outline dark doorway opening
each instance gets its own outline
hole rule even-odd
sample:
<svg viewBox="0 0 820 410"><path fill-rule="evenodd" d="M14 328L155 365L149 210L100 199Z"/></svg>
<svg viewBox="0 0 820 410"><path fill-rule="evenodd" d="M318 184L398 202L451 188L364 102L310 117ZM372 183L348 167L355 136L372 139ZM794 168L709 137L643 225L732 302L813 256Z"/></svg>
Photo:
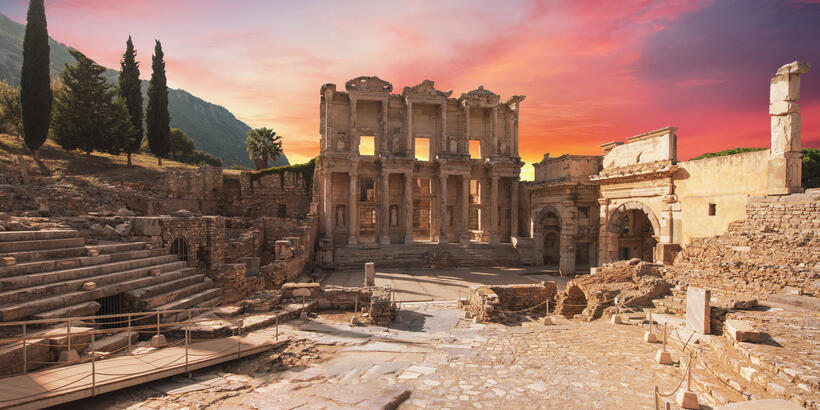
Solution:
<svg viewBox="0 0 820 410"><path fill-rule="evenodd" d="M182 238L176 238L173 242L171 248L171 254L177 255L179 261L183 261L187 264L189 260L189 247L187 241Z"/></svg>
<svg viewBox="0 0 820 410"><path fill-rule="evenodd" d="M96 314L101 316L108 315L114 315L123 313L122 298L122 294L116 294L111 296L105 297L95 301L100 304L100 308ZM96 321L100 328L107 329L125 326L120 323L124 318L120 317L114 317L112 318L98 318Z"/></svg>

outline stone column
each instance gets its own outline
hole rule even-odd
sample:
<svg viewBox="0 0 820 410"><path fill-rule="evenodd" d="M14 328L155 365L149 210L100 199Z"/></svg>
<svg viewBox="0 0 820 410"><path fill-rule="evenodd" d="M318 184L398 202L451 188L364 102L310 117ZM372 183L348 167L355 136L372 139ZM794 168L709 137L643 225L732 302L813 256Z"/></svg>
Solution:
<svg viewBox="0 0 820 410"><path fill-rule="evenodd" d="M565 275L575 273L575 243L576 239L574 233L563 233L567 228L562 227L560 238L560 249L559 270Z"/></svg>
<svg viewBox="0 0 820 410"><path fill-rule="evenodd" d="M388 99L383 99L381 105L381 136L376 147L376 153L387 153L389 150L388 145L389 147L388 138L389 140L388 131Z"/></svg>
<svg viewBox="0 0 820 410"><path fill-rule="evenodd" d="M520 157L519 150L519 134L518 125L519 113L518 108L512 114L513 118L512 127L513 139L513 143L514 147L512 152L515 157Z"/></svg>
<svg viewBox="0 0 820 410"><path fill-rule="evenodd" d="M462 232L460 238L461 243L469 243L470 240L469 225L470 197L470 175L468 174L462 176L462 191L461 195L462 199L462 207L461 211L462 221Z"/></svg>
<svg viewBox="0 0 820 410"><path fill-rule="evenodd" d="M800 80L800 75L810 70L810 64L802 62L794 62L783 66L777 70L776 75L770 82L770 103L769 110L771 117L771 153L768 161L767 194L772 195L783 195L802 192L801 178L802 170L801 143L801 118L798 107Z"/></svg>
<svg viewBox="0 0 820 410"><path fill-rule="evenodd" d="M349 150L352 152L358 153L359 146L358 141L358 137L355 130L357 127L357 100L351 96L350 99L349 114L350 112L349 137L350 140L349 145Z"/></svg>
<svg viewBox="0 0 820 410"><path fill-rule="evenodd" d="M465 120L464 129L464 138L467 144L466 149L466 154L470 155L469 154L470 136L470 108L469 104L465 104L464 107L465 112L464 115Z"/></svg>
<svg viewBox="0 0 820 410"><path fill-rule="evenodd" d="M358 224L359 220L358 205L357 173L354 171L349 172L349 191L348 206L349 210L348 225L348 246L354 246L358 245L358 234L359 236Z"/></svg>
<svg viewBox="0 0 820 410"><path fill-rule="evenodd" d="M407 100L406 105L406 148L410 157L410 158L414 158L413 130L413 115L412 111L413 103Z"/></svg>
<svg viewBox="0 0 820 410"><path fill-rule="evenodd" d="M404 174L405 183L404 186L404 204L403 208L405 225L405 238L404 243L409 244L413 242L413 228L412 224L413 218L413 179L411 171Z"/></svg>
<svg viewBox="0 0 820 410"><path fill-rule="evenodd" d="M389 232L390 228L389 199L389 178L390 174L384 171L381 175L379 209L380 233L380 245L390 245L390 237Z"/></svg>
<svg viewBox="0 0 820 410"><path fill-rule="evenodd" d="M447 139L446 117L447 109L447 103L445 99L445 102L440 105L440 125L441 129L440 134L440 152L444 153L448 152Z"/></svg>
<svg viewBox="0 0 820 410"><path fill-rule="evenodd" d="M498 110L497 105L491 109L491 116L490 120L491 126L491 143L492 145L489 151L488 150L489 155L496 155L498 147L498 138L496 130L497 126L497 118Z"/></svg>
<svg viewBox="0 0 820 410"><path fill-rule="evenodd" d="M491 176L491 198L489 206L490 206L489 230L490 234L490 243L495 244L499 243L499 236L498 223L499 219L498 210L498 194L499 176Z"/></svg>
<svg viewBox="0 0 820 410"><path fill-rule="evenodd" d="M519 191L519 182L517 178L514 178L512 182L511 191L511 222L510 220L511 228L511 236L515 237L519 236L519 230L518 221L519 211L518 207L519 203Z"/></svg>
<svg viewBox="0 0 820 410"><path fill-rule="evenodd" d="M324 230L326 238L333 238L333 218L335 213L333 209L332 198L332 172L326 168L324 171L323 186L324 196L323 200L324 220Z"/></svg>
<svg viewBox="0 0 820 410"><path fill-rule="evenodd" d="M448 244L447 231L448 222L447 224L447 174L442 173L440 176L440 190L439 194L440 202L439 235L439 244Z"/></svg>

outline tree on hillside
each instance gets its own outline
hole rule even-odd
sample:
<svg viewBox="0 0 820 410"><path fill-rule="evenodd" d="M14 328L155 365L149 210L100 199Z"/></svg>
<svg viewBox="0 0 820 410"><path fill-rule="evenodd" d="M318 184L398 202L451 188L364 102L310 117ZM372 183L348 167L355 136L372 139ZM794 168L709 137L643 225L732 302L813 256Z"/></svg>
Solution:
<svg viewBox="0 0 820 410"><path fill-rule="evenodd" d="M130 117L130 120L134 129L134 133L126 138L122 147L123 151L127 153L127 165L132 166L131 157L133 153L138 151L142 142L144 132L143 119L143 99L141 91L141 82L140 77L139 64L136 60L136 54L130 34L126 44L126 48L121 61L121 69L118 80L119 86L119 96L123 99Z"/></svg>
<svg viewBox="0 0 820 410"><path fill-rule="evenodd" d="M45 141L48 135L49 126L52 104L52 93L50 85L49 68L50 64L49 55L50 50L48 40L47 26L43 0L30 0L25 31L23 49L23 58L20 83L21 87L21 114L23 125L24 141L31 151L35 160L39 160L39 149Z"/></svg>
<svg viewBox="0 0 820 410"><path fill-rule="evenodd" d="M20 89L9 84L4 79L0 83L0 122L5 128L15 131L19 139L23 131L23 126L21 114Z"/></svg>
<svg viewBox="0 0 820 410"><path fill-rule="evenodd" d="M131 166L131 154L140 148L132 149L135 139L141 140L141 133L133 126L132 119L126 101L123 97L117 96L113 102L108 104L105 113L105 125L108 138L100 144L100 149L116 156L124 151L128 154L128 161L127 165Z"/></svg>
<svg viewBox="0 0 820 410"><path fill-rule="evenodd" d="M246 148L249 154L250 159L254 161L254 164L257 170L263 169L267 168L268 160L274 160L282 154L282 145L281 136L277 135L275 131L265 127L249 130L246 140Z"/></svg>
<svg viewBox="0 0 820 410"><path fill-rule="evenodd" d="M61 85L56 88L53 124L54 140L65 150L82 149L88 157L92 151L99 150L117 154L123 150L124 142L135 132L123 99L112 101L116 94L102 75L107 70L80 52L73 49L69 51L77 61L72 67L67 65L61 75Z"/></svg>
<svg viewBox="0 0 820 410"><path fill-rule="evenodd" d="M802 155L802 187L805 189L816 188L820 188L820 149L806 148L801 149Z"/></svg>
<svg viewBox="0 0 820 410"><path fill-rule="evenodd" d="M183 130L176 128L171 128L169 135L169 149L171 157L174 161L181 160L191 157L195 150L194 142Z"/></svg>
<svg viewBox="0 0 820 410"><path fill-rule="evenodd" d="M149 83L148 94L148 101L146 109L146 119L148 143L151 153L157 157L158 165L162 167L162 158L168 155L169 150L170 116L168 109L168 94L165 70L164 55L159 41L156 41L155 49L155 53L152 60L152 75Z"/></svg>

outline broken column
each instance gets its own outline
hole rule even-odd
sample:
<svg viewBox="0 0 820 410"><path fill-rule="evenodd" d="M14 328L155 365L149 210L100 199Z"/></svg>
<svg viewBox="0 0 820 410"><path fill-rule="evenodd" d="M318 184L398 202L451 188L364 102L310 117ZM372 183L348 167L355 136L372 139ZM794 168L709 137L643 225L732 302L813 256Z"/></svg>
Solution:
<svg viewBox="0 0 820 410"><path fill-rule="evenodd" d="M799 98L800 75L809 71L810 67L808 63L795 61L780 68L770 82L770 103L769 110L771 117L771 150L768 162L768 174L767 195L783 195L802 192L801 181L801 118L797 102Z"/></svg>
<svg viewBox="0 0 820 410"><path fill-rule="evenodd" d="M365 277L364 286L366 287L371 286L375 286L375 265L373 262L365 263Z"/></svg>

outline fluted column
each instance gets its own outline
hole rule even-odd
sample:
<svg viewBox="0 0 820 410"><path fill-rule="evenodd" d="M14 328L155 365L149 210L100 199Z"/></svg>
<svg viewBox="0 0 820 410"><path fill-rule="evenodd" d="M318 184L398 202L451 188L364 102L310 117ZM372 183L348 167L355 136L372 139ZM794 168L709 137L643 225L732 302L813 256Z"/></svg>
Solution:
<svg viewBox="0 0 820 410"><path fill-rule="evenodd" d="M490 206L490 219L489 223L490 225L489 229L490 233L490 243L494 244L499 242L498 225L499 218L498 211L498 194L499 176L491 176L491 198L489 206Z"/></svg>
<svg viewBox="0 0 820 410"><path fill-rule="evenodd" d="M462 199L461 201L462 207L461 211L462 221L461 243L469 243L470 239L469 226L470 196L469 198L470 188L470 175L468 174L462 176L462 190L461 195Z"/></svg>
<svg viewBox="0 0 820 410"><path fill-rule="evenodd" d="M323 188L324 196L323 200L324 222L324 229L325 237L329 238L333 238L333 220L334 212L332 202L332 172L326 169L324 173L323 184Z"/></svg>
<svg viewBox="0 0 820 410"><path fill-rule="evenodd" d="M517 178L514 178L512 182L511 191L511 222L510 220L511 228L511 236L519 236L518 218L519 214L518 211L519 197L519 182Z"/></svg>
<svg viewBox="0 0 820 410"><path fill-rule="evenodd" d="M349 207L348 228L348 246L354 246L358 244L359 229L358 228L359 217L358 208L358 192L357 188L358 182L357 172L349 172L349 196L348 198L349 202L348 209Z"/></svg>
<svg viewBox="0 0 820 410"><path fill-rule="evenodd" d="M492 145L489 151L488 151L490 155L497 155L498 143L498 138L496 128L497 130L497 118L498 110L497 106L492 108L490 121L491 125L491 141Z"/></svg>
<svg viewBox="0 0 820 410"><path fill-rule="evenodd" d="M350 151L358 153L359 148L358 143L358 137L355 130L357 127L357 100L351 96L350 99L349 111L350 115L349 124L350 128L349 129L349 149Z"/></svg>
<svg viewBox="0 0 820 410"><path fill-rule="evenodd" d="M414 157L413 134L413 106L412 102L408 101L406 103L406 148L411 159Z"/></svg>
<svg viewBox="0 0 820 410"><path fill-rule="evenodd" d="M389 173L383 173L381 176L379 209L380 215L379 219L380 221L380 245L390 245L390 239L389 230L390 226L389 201Z"/></svg>
<svg viewBox="0 0 820 410"><path fill-rule="evenodd" d="M412 173L404 173L405 184L404 185L404 196L403 207L405 231L405 244L409 244L413 242L413 228L412 224L413 216L413 182Z"/></svg>
<svg viewBox="0 0 820 410"><path fill-rule="evenodd" d="M442 173L440 177L440 191L439 195L440 199L439 238L439 244L448 244L447 231L447 174Z"/></svg>
<svg viewBox="0 0 820 410"><path fill-rule="evenodd" d="M440 152L444 153L448 152L447 139L447 124L446 126L447 118L446 120L447 112L447 105L446 101L440 105L440 125L441 129L440 134Z"/></svg>

